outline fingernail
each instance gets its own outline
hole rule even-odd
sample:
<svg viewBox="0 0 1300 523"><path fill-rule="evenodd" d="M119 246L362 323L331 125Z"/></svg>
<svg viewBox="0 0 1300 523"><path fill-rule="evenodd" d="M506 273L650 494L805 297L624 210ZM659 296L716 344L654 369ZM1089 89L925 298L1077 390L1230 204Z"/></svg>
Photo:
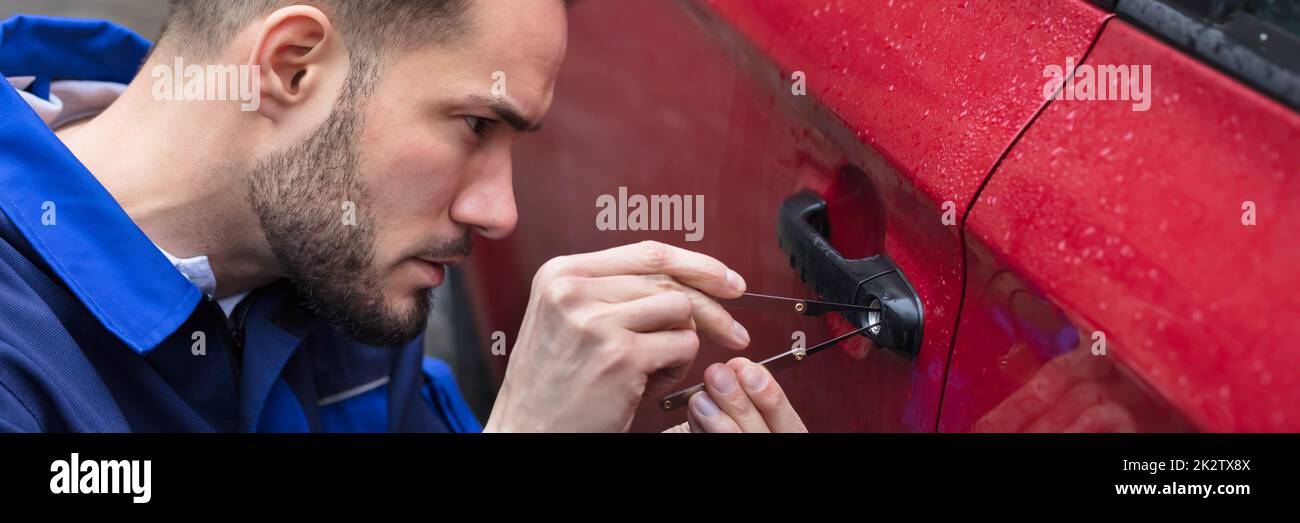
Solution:
<svg viewBox="0 0 1300 523"><path fill-rule="evenodd" d="M749 334L743 325L733 319L733 330L736 338L746 345L750 343L751 339Z"/></svg>
<svg viewBox="0 0 1300 523"><path fill-rule="evenodd" d="M746 390L750 392L756 392L760 391L767 385L768 379L768 374L761 368L757 365L746 365L739 373L741 382Z"/></svg>
<svg viewBox="0 0 1300 523"><path fill-rule="evenodd" d="M730 394L736 391L737 383L734 372L729 368L724 365L719 364L715 364L715 368L710 372L712 385L714 389L723 394Z"/></svg>
<svg viewBox="0 0 1300 523"><path fill-rule="evenodd" d="M729 287L739 292L744 292L746 288L745 282L739 274L732 270L728 269L726 276L726 282Z"/></svg>
<svg viewBox="0 0 1300 523"><path fill-rule="evenodd" d="M697 415L708 418L714 417L720 413L720 409L713 400L709 397L707 393L697 393L695 396L700 398L698 399L692 398L691 405L694 408Z"/></svg>

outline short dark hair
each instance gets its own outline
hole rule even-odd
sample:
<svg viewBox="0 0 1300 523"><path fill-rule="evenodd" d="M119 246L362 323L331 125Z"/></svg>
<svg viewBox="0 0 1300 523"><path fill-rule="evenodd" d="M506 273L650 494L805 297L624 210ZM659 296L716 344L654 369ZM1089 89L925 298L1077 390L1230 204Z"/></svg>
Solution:
<svg viewBox="0 0 1300 523"><path fill-rule="evenodd" d="M213 58L227 47L235 35L256 19L278 8L294 5L309 5L322 9L348 44L351 65L340 101L345 104L356 104L368 96L374 86L374 80L385 61L385 56L400 50L447 43L471 31L466 13L472 0L169 0L169 15L159 42L164 45L174 45L176 53L187 54L200 59Z"/></svg>
<svg viewBox="0 0 1300 523"><path fill-rule="evenodd" d="M275 9L297 4L314 6L323 10L348 42L350 50L372 56L394 47L403 48L447 42L467 32L465 15L471 0L169 0L169 14L160 42L176 44L182 52L210 58L225 48L237 33L257 18L268 14Z"/></svg>
<svg viewBox="0 0 1300 523"><path fill-rule="evenodd" d="M235 35L256 19L280 8L295 5L308 5L320 8L343 35L349 49L351 66L341 98L343 103L356 103L368 95L374 87L374 80L384 65L386 56L405 50L450 43L474 31L467 14L474 0L169 0L169 13L158 43L175 47L175 51L200 59L213 58L227 47ZM566 7L572 7L579 0L562 0Z"/></svg>

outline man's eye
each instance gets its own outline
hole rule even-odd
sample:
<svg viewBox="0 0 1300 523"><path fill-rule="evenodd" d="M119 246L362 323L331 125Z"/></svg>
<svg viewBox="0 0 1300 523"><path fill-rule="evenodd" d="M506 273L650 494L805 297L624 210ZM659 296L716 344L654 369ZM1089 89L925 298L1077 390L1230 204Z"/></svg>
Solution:
<svg viewBox="0 0 1300 523"><path fill-rule="evenodd" d="M497 123L493 120L471 116L466 116L465 119L466 123L475 134L482 135L493 127Z"/></svg>

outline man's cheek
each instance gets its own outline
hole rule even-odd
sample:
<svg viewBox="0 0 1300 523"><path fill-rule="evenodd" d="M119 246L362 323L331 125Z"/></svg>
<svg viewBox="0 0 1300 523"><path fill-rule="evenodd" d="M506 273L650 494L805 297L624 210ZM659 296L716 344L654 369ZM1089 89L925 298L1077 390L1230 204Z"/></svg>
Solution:
<svg viewBox="0 0 1300 523"><path fill-rule="evenodd" d="M382 175L372 178L369 190L378 200L402 213L426 214L442 200L447 199L454 190L456 180L450 175L453 171L444 168L440 168L422 157L417 157L402 163L391 164L384 170Z"/></svg>

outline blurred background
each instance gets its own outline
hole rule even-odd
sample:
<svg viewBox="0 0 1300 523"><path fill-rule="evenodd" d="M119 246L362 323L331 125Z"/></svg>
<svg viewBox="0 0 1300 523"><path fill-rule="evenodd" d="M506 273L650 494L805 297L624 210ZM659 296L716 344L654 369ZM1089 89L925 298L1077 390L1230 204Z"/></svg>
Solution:
<svg viewBox="0 0 1300 523"><path fill-rule="evenodd" d="M143 36L152 40L158 36L166 15L166 0L0 0L0 18L7 18L15 14L36 14L111 20L131 28Z"/></svg>
<svg viewBox="0 0 1300 523"><path fill-rule="evenodd" d="M435 291L436 302L426 335L426 352L446 362L456 374L465 398L480 420L485 421L494 400L497 388L496 381L488 371L479 348L479 337L474 328L463 278L458 270L454 268L448 271L447 282ZM167 0L0 0L0 20L19 14L33 14L109 20L128 27L150 40L156 40L166 19Z"/></svg>

